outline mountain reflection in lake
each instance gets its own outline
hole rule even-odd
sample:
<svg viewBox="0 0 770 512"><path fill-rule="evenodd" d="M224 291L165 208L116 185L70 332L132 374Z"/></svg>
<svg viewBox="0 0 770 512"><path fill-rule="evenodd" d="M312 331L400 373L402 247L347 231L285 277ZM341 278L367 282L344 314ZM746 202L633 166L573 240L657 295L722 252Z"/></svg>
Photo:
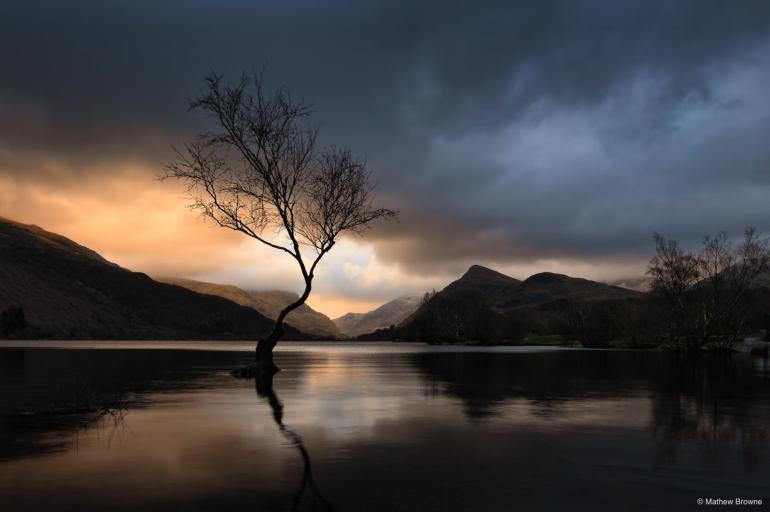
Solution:
<svg viewBox="0 0 770 512"><path fill-rule="evenodd" d="M391 344L287 344L275 357L284 370L275 376L272 391L255 390L254 382L233 379L227 372L250 359L249 345L225 344L87 344L78 349L1 348L0 358L0 510L231 510L443 511L580 510L695 510L698 497L770 498L770 384L767 361L744 355L687 361L665 353L512 349L478 350Z"/></svg>

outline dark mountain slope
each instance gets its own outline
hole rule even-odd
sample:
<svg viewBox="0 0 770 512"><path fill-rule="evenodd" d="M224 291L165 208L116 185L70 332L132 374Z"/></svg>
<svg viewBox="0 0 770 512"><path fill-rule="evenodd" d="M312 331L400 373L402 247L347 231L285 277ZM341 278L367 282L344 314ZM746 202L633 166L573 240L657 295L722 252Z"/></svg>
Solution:
<svg viewBox="0 0 770 512"><path fill-rule="evenodd" d="M494 306L506 310L522 306L544 304L549 302L566 300L579 302L586 301L617 299L641 296L639 292L615 286L579 278L570 277L565 275L546 272L530 276L514 290Z"/></svg>
<svg viewBox="0 0 770 512"><path fill-rule="evenodd" d="M178 286L156 282L144 274L129 271L109 262L93 251L59 235L31 226L0 218L0 313L3 323L0 327L0 336L27 337L122 339L177 338L234 338L255 339L267 334L273 322L254 310L219 297L199 294ZM287 338L302 338L300 333L292 329L287 334Z"/></svg>
<svg viewBox="0 0 770 512"><path fill-rule="evenodd" d="M544 273L534 275L523 282L486 268L474 264L462 277L433 296L408 318L390 335L405 339L432 341L509 341L521 338L529 332L547 333L563 331L574 309L586 304L618 300L634 300L644 295L637 292L605 284L558 274Z"/></svg>
<svg viewBox="0 0 770 512"><path fill-rule="evenodd" d="M493 307L503 303L517 291L521 285L521 281L498 272L478 265L473 265L457 280L446 286L440 293L445 299L450 297L463 299L476 298L483 299L489 305Z"/></svg>
<svg viewBox="0 0 770 512"><path fill-rule="evenodd" d="M298 295L294 292L275 290L244 290L235 286L218 284L178 278L160 277L159 281L177 285L199 293L213 295L225 298L243 306L250 307L271 319L276 318L282 308L298 299ZM308 304L304 304L286 316L286 323L304 332L323 337L337 337L341 334L334 322L325 315L311 308Z"/></svg>

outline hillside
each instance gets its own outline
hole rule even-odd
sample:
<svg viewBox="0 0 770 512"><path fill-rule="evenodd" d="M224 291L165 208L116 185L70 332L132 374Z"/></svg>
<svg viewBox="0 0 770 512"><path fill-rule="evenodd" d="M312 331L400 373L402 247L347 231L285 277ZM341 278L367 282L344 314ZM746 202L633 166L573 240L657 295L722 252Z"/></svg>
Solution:
<svg viewBox="0 0 770 512"><path fill-rule="evenodd" d="M124 269L106 260L95 252L64 237L39 228L0 218L0 336L25 338L90 339L171 339L175 338L208 339L234 338L256 339L268 333L273 321L256 311L220 297L200 294L178 286L154 281L146 275ZM295 329L289 329L285 338L299 339L306 337Z"/></svg>
<svg viewBox="0 0 770 512"><path fill-rule="evenodd" d="M471 294L475 295L482 294L489 300L495 302L502 300L510 294L520 286L521 281L498 272L479 265L472 265L465 274L455 281L446 286L441 292L443 295L466 295Z"/></svg>
<svg viewBox="0 0 770 512"><path fill-rule="evenodd" d="M334 323L344 335L353 337L362 334L400 324L413 313L420 306L421 297L416 295L407 295L392 300L367 313L349 313L334 319Z"/></svg>
<svg viewBox="0 0 770 512"><path fill-rule="evenodd" d="M547 273L534 274L523 282L482 266L474 265L462 276L437 293L398 326L394 332L386 333L382 331L361 336L366 339L377 339L386 335L403 339L433 341L501 341L518 339L532 332L540 334L563 333L575 309L589 304L623 300L636 300L644 295L638 292L606 284L559 274Z"/></svg>
<svg viewBox="0 0 770 512"><path fill-rule="evenodd" d="M563 301L583 302L638 297L641 293L633 290L580 278L576 278L560 274L546 272L533 275L522 282L514 289L500 297L500 301L493 306L501 310L508 310L523 306L543 305L550 302Z"/></svg>
<svg viewBox="0 0 770 512"><path fill-rule="evenodd" d="M281 309L298 298L296 293L285 291L272 291L244 290L235 286L210 283L179 278L159 277L159 281L177 285L199 293L222 297L241 305L255 309L263 315L272 319L277 317ZM339 337L341 333L336 324L325 315L311 308L306 303L287 315L286 323L302 331L321 337Z"/></svg>
<svg viewBox="0 0 770 512"><path fill-rule="evenodd" d="M444 299L454 297L466 299L473 297L482 300L492 309L502 312L524 306L534 306L561 300L587 301L620 298L639 295L634 291L585 279L547 272L535 274L523 281L518 280L495 271L478 265L473 265L464 275L444 288L438 294Z"/></svg>

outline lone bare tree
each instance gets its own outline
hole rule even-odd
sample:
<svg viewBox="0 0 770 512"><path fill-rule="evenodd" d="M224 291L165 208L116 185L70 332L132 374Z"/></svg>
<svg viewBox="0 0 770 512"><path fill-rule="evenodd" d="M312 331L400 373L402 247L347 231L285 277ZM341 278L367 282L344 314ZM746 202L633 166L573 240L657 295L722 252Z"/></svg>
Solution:
<svg viewBox="0 0 770 512"><path fill-rule="evenodd" d="M214 119L216 128L177 150L177 159L165 167L164 179L175 178L185 182L192 201L191 206L221 227L240 232L271 248L285 253L297 262L304 284L304 290L298 299L281 310L269 335L257 342L254 371L277 371L271 354L283 332L283 322L288 313L304 304L310 294L317 266L343 233L362 233L377 219L394 217L396 211L372 207L375 186L364 161L353 156L350 150L332 147L318 150L316 143L318 130L305 122L311 111L309 105L292 97L286 88L281 87L269 95L264 90L262 73L244 74L237 83L224 83L222 75L210 74L204 79L205 86L199 97L191 102L191 109L202 109Z"/></svg>

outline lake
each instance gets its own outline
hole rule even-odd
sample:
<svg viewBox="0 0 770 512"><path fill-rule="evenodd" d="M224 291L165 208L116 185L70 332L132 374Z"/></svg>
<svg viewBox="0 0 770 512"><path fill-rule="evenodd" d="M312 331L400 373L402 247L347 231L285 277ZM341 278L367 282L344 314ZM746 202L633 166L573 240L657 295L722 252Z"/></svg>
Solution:
<svg viewBox="0 0 770 512"><path fill-rule="evenodd" d="M250 361L251 343L139 342L0 342L0 510L332 510L343 511L696 510L698 498L761 499L765 505L742 508L765 509L770 498L770 362L747 354L689 360L664 352L514 348L434 347L416 344L286 343L279 345L275 362L284 370L275 375L271 392L255 389L255 382L231 378L229 371Z"/></svg>

